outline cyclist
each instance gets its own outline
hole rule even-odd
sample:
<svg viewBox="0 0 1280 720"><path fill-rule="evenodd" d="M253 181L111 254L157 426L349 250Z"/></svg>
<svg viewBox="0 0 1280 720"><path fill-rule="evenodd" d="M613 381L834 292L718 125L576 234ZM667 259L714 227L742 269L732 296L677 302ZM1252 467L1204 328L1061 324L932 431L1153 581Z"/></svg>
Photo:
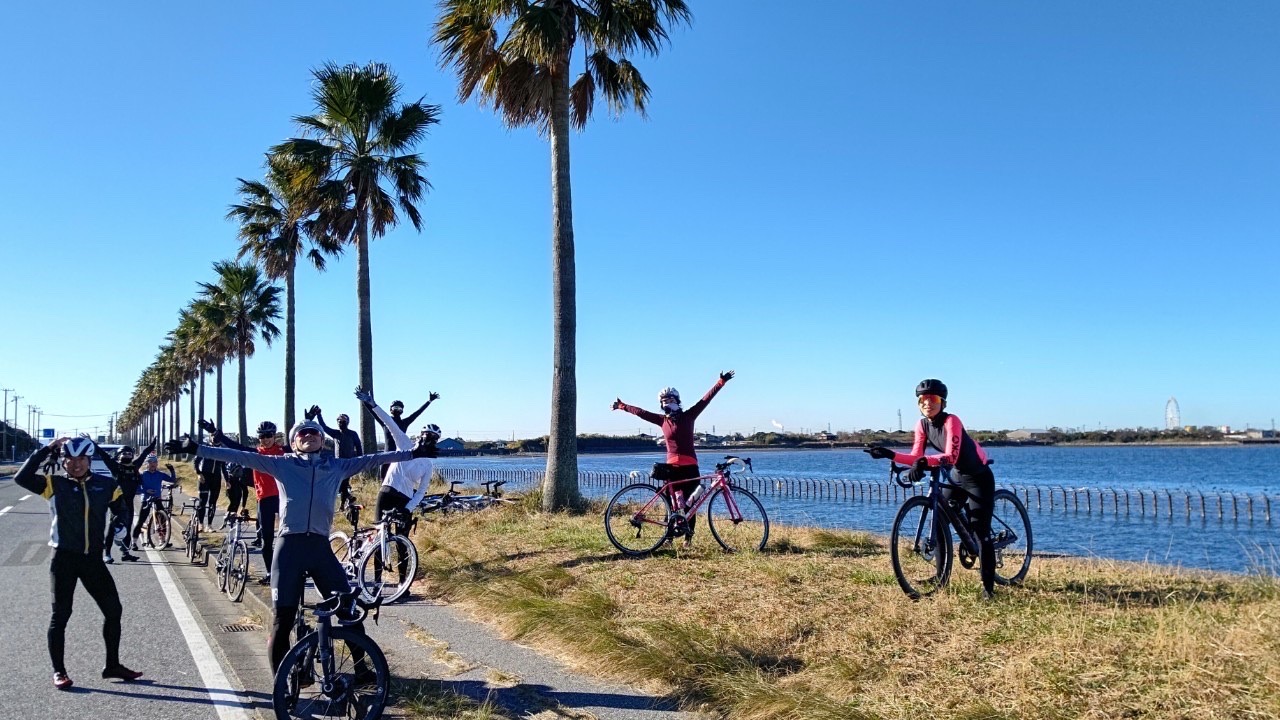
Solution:
<svg viewBox="0 0 1280 720"><path fill-rule="evenodd" d="M126 668L119 660L122 608L117 588L101 557L108 505L121 499L122 494L115 479L91 473L91 459L97 447L90 439L63 437L36 451L23 465L13 479L16 484L48 500L52 519L49 545L55 549L51 563L52 614L47 633L48 648L53 668L53 685L61 691L73 686L64 662L65 629L71 615L77 582L82 583L104 615L103 633L106 649L106 664L101 673L104 679L137 680L143 673ZM38 475L38 467L57 455L63 458L63 474Z"/></svg>
<svg viewBox="0 0 1280 720"><path fill-rule="evenodd" d="M195 514L197 519L203 519L207 527L212 525L218 498L220 494L225 470L225 463L214 460L206 460L198 457L193 460L193 465L198 477L198 503Z"/></svg>
<svg viewBox="0 0 1280 720"><path fill-rule="evenodd" d="M228 462L225 466L228 505L227 514L222 525L227 525L227 517L242 510L247 518L247 500L248 488L253 485L253 471L238 464Z"/></svg>
<svg viewBox="0 0 1280 720"><path fill-rule="evenodd" d="M160 503L164 482L176 482L176 474L172 464L166 464L167 474L158 470L158 457L154 452L148 454L145 458L146 469L140 474L140 487L142 494L142 502L133 532L133 550L139 550L138 540L154 506Z"/></svg>
<svg viewBox="0 0 1280 720"><path fill-rule="evenodd" d="M434 424L428 424L419 432L418 443L424 449L412 459L391 464L382 484L377 498L374 516L375 521L381 520L387 511L408 509L409 513L418 506L426 495L433 473L433 459L438 456L437 443L441 435L440 428ZM371 393L359 389L356 395L393 438L397 450L411 450L415 448L415 444L384 410L376 405ZM407 572L408 557L397 547L399 572L402 578Z"/></svg>
<svg viewBox="0 0 1280 720"><path fill-rule="evenodd" d="M655 465L654 479L685 482L671 482L666 486L672 494L672 500L679 512L683 507L684 498L690 495L700 483L696 480L700 475L695 449L694 427L696 419L725 384L736 375L732 370L721 373L717 382L701 399L687 410L682 409L679 392L671 386L660 390L658 398L663 414L659 414L626 404L619 397L612 405L612 410L623 410L661 427L666 444L667 463ZM688 530L685 541L686 546L692 545L696 517L686 518Z"/></svg>
<svg viewBox="0 0 1280 720"><path fill-rule="evenodd" d="M107 563L114 563L110 548L118 531L122 535L118 541L121 548L121 561L138 561L138 557L130 552L130 545L127 541L134 514L134 502L140 483L139 471L147 457L156 447L156 439L154 438L135 459L135 449L127 444L120 448L116 458L112 458L98 447L95 454L110 470L122 492L120 502L112 508L112 519L108 526L104 544L103 560Z"/></svg>
<svg viewBox="0 0 1280 720"><path fill-rule="evenodd" d="M359 434L349 428L350 418L346 413L340 414L336 418L338 429L331 428L324 422L321 407L313 405L305 414L307 419L314 419L319 423L325 434L333 439L335 448L334 453L337 458L352 458L364 454L363 448Z"/></svg>
<svg viewBox="0 0 1280 720"><path fill-rule="evenodd" d="M269 473L260 471L257 467L246 463L237 463L243 466L253 468L253 479L258 505L258 533L251 545L262 548L262 556L267 573L257 581L260 585L270 584L273 564L276 521L280 511L280 501L276 479ZM285 454L284 448L280 445L277 426L272 421L263 421L258 425L257 432L259 443L256 449L257 454L277 457ZM241 451L252 451L251 449L222 436L222 444L226 447Z"/></svg>
<svg viewBox="0 0 1280 720"><path fill-rule="evenodd" d="M177 441L174 447L181 452L195 452L198 456L238 463L274 476L280 488L282 521L271 584L274 610L271 633L268 645L273 671L278 668L289 648L289 634L309 575L323 595L350 592L348 576L332 552L328 538L332 528L335 501L341 481L381 464L407 460L426 450L387 452L340 459L324 451L323 435L319 423L303 419L290 430L290 445L293 452L277 457L230 449L231 444L210 421L201 421L201 427L220 445L226 443L228 447L197 446L189 440ZM363 633L363 624L351 626Z"/></svg>
<svg viewBox="0 0 1280 720"><path fill-rule="evenodd" d="M952 481L961 487L967 500L968 513L973 529L979 540L983 599L993 598L995 554L991 533L995 483L985 450L968 435L958 417L945 412L948 394L947 386L938 379L925 379L917 385L915 392L922 417L915 429L913 446L910 453L896 453L885 447L870 447L864 451L876 458L892 460L900 464L913 466L907 477L913 482L919 482L929 470L945 464L953 467ZM953 489L943 488L943 498L952 500ZM927 445L942 454L925 455Z"/></svg>
<svg viewBox="0 0 1280 720"><path fill-rule="evenodd" d="M427 401L415 411L406 417L402 417L404 409L404 403L400 400L393 401L389 408L394 424L402 431L406 431L409 427L428 406L441 396L435 392L430 392ZM385 446L388 450L395 446L395 440L390 431L388 425L384 425ZM380 468L380 477L385 478L389 468L385 465Z"/></svg>

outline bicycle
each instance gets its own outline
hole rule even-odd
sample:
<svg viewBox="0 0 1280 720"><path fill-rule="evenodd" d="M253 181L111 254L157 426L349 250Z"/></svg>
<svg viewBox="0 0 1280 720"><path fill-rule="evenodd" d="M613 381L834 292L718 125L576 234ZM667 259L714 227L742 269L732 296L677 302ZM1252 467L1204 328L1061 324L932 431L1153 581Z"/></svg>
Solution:
<svg viewBox="0 0 1280 720"><path fill-rule="evenodd" d="M175 481L162 481L162 487L164 494L161 501L167 513L172 517L174 504L174 490L179 484ZM185 509L189 506L194 508L194 501L190 501L182 506L182 512L179 513L184 515ZM166 465L166 467L172 469L172 465Z"/></svg>
<svg viewBox="0 0 1280 720"><path fill-rule="evenodd" d="M441 494L433 494L425 496L416 509L424 513L441 512L446 514L454 512L475 512L500 504L511 504L513 501L503 497L500 488L508 482L502 479L501 481L487 481L480 484L485 488L484 494L463 495L456 490L457 486L464 484L464 481L450 481L449 491Z"/></svg>
<svg viewBox="0 0 1280 720"><path fill-rule="evenodd" d="M191 563L195 563L199 554L199 535L202 529L203 522L201 517L201 513L195 512L183 532L183 536L185 543L185 553Z"/></svg>
<svg viewBox="0 0 1280 720"><path fill-rule="evenodd" d="M972 570L980 555L979 539L970 524L967 508L967 493L951 480L951 467L932 468L926 494L908 498L897 512L892 529L890 548L892 565L900 587L912 600L929 595L948 585L953 564L951 527L960 541L958 553L962 567ZM1032 530L1026 509L1014 493L1005 488L994 492L991 526L992 540L995 550L995 581L1002 585L1017 585L1024 579L1029 569L1032 555ZM910 488L915 485L901 474L911 468L891 462L890 478L901 487ZM952 490L952 499L944 499L942 490Z"/></svg>
<svg viewBox="0 0 1280 720"><path fill-rule="evenodd" d="M147 543L157 549L164 549L171 546L171 522L170 515L164 510L161 498L157 497L144 499L140 512L145 511L149 506L150 512L145 527Z"/></svg>
<svg viewBox="0 0 1280 720"><path fill-rule="evenodd" d="M395 602L407 593L416 573L418 561L417 549L407 536L416 525L416 521L408 511L396 510L385 511L381 519L371 527L360 528L358 524L361 505L348 503L347 518L352 523L353 535L347 536L343 531L334 531L329 535L330 544L336 557L346 570L349 578L355 582L366 600L374 599L369 589L376 587L386 603ZM391 573L392 580L384 580L389 564L392 568ZM400 559L392 563L385 562L393 556Z"/></svg>
<svg viewBox="0 0 1280 720"><path fill-rule="evenodd" d="M726 455L725 462L716 464L714 473L693 479L710 481L702 493L702 485L692 493L688 506L672 508L672 498L676 495L671 489L672 483L685 481L667 481L660 488L645 482L628 485L617 492L610 501L605 512L605 529L610 540L624 555L639 556L649 554L671 539L688 533L688 518L695 517L703 504L707 505L707 523L714 538L725 551L763 550L769 537L769 520L763 504L749 491L731 482L734 469L753 470L750 460Z"/></svg>
<svg viewBox="0 0 1280 720"><path fill-rule="evenodd" d="M229 525L215 561L215 567L219 580L219 591L226 593L232 602L238 602L242 599L244 590L248 577L248 562L249 550L248 543L241 538L241 524L252 520L246 510L238 514L228 514L224 525Z"/></svg>
<svg viewBox="0 0 1280 720"><path fill-rule="evenodd" d="M370 637L347 627L363 620L370 610L377 610L382 603L381 589L376 587L373 601L362 598L361 593L335 594L315 605L300 604L295 630L298 639L286 655L275 675L273 693L273 708L278 719L297 718L336 717L371 720L381 717L389 692L389 669L385 655ZM317 621L314 630L304 621L303 609L311 609ZM341 611L347 616L338 619L338 627L332 627L331 619Z"/></svg>

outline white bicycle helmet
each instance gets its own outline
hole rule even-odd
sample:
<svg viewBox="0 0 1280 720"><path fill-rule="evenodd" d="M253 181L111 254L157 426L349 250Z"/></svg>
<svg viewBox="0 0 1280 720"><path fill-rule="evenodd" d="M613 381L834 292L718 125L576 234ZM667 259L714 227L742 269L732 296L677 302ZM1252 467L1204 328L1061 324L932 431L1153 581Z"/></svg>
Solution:
<svg viewBox="0 0 1280 720"><path fill-rule="evenodd" d="M422 428L420 432L422 434L434 434L438 438L443 437L439 426L433 423L434 424L429 424Z"/></svg>
<svg viewBox="0 0 1280 720"><path fill-rule="evenodd" d="M77 437L70 439L61 446L61 455L66 458L83 457L92 457L96 451L96 446L88 437Z"/></svg>
<svg viewBox="0 0 1280 720"><path fill-rule="evenodd" d="M660 402L664 399L669 398L673 398L678 404L680 401L680 396L678 391L673 387L668 386L659 391L658 398Z"/></svg>

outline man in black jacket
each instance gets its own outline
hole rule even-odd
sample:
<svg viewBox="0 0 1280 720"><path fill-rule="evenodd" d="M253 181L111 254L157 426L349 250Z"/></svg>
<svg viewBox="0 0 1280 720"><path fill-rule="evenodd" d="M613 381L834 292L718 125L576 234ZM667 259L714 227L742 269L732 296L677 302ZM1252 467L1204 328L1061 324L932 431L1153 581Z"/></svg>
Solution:
<svg viewBox="0 0 1280 720"><path fill-rule="evenodd" d="M118 541L122 551L121 560L126 561L138 561L138 556L131 554L128 531L133 519L133 510L134 502L140 483L139 472L147 457L156 447L157 440L153 438L150 444L135 459L133 447L126 445L122 447L117 458L112 458L100 448L95 449L95 457L106 465L114 477L122 493L118 502L112 505L112 520L108 524L104 541L103 559L105 563L113 563L111 548L113 537L118 528L124 528L124 537Z"/></svg>
<svg viewBox="0 0 1280 720"><path fill-rule="evenodd" d="M49 545L55 549L51 563L52 616L47 633L48 648L54 671L53 682L56 689L65 690L73 685L64 665L65 628L72 613L72 605L77 582L82 583L104 614L103 635L106 647L106 663L101 677L132 681L143 675L122 665L119 659L122 608L116 586L102 559L104 531L108 506L121 497L121 491L113 478L93 474L89 467L97 446L87 438L59 438L35 453L24 463L14 478L16 484L48 500L52 519ZM62 456L64 474L38 475L38 468L57 454Z"/></svg>

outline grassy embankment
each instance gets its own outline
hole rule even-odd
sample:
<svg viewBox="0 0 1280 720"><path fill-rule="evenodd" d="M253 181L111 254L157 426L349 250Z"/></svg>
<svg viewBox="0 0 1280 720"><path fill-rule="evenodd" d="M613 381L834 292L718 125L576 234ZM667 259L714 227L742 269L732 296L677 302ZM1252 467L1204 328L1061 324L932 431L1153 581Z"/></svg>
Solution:
<svg viewBox="0 0 1280 720"><path fill-rule="evenodd" d="M976 572L958 570L951 590L941 597L911 603L896 586L883 540L859 533L776 527L767 553L732 555L720 553L703 527L693 549L668 550L636 561L618 556L603 533L600 506L583 515L538 513L536 501L420 523L416 540L423 551L422 580L414 592L448 599L499 625L507 635L555 652L584 672L643 685L679 697L687 706L735 719L959 718L1280 717L1280 581L1270 578L1199 574L1125 563L1037 558L1025 587L1003 590L995 602L980 603Z"/></svg>

